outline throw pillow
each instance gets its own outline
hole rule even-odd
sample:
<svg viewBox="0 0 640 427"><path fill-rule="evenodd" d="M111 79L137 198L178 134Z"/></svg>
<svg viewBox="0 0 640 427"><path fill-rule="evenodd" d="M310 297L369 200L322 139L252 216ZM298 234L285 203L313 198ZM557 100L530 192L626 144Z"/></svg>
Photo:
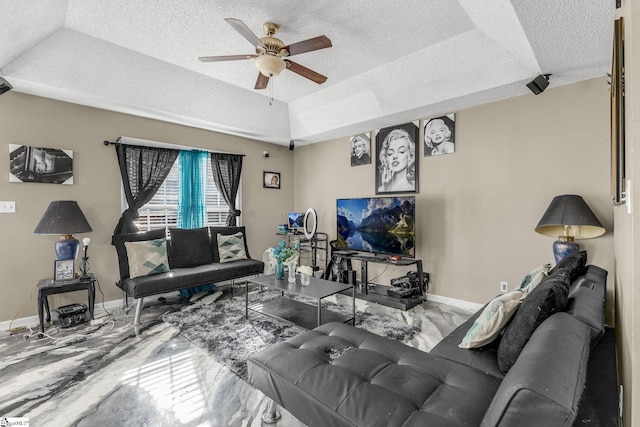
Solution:
<svg viewBox="0 0 640 427"><path fill-rule="evenodd" d="M537 267L524 277L517 289L523 291L525 295L535 288L545 277L547 277L551 268L551 264L544 264L544 265Z"/></svg>
<svg viewBox="0 0 640 427"><path fill-rule="evenodd" d="M220 261L222 263L243 259L247 259L246 251L244 241L244 236L242 232L228 235L217 234L217 238Z"/></svg>
<svg viewBox="0 0 640 427"><path fill-rule="evenodd" d="M170 238L169 257L171 268L183 268L213 263L213 256L210 247L208 226L202 228L190 229L170 228Z"/></svg>
<svg viewBox="0 0 640 427"><path fill-rule="evenodd" d="M127 253L129 268L130 278L132 278L169 271L169 264L167 256L166 243L166 238L153 240L134 242L124 242Z"/></svg>
<svg viewBox="0 0 640 427"><path fill-rule="evenodd" d="M569 272L570 276L570 284L574 281L586 271L587 255L587 251L581 251L567 256L559 261L551 270L549 274L553 273L557 270L563 268Z"/></svg>
<svg viewBox="0 0 640 427"><path fill-rule="evenodd" d="M480 347L490 343L497 337L516 311L524 295L521 290L516 290L497 297L488 303L466 334L459 346L461 348L467 349Z"/></svg>
<svg viewBox="0 0 640 427"><path fill-rule="evenodd" d="M568 301L568 294L570 275L565 271L558 271L553 277L549 277L532 290L530 294L523 300L512 321L506 328L498 347L497 358L499 369L505 374L515 363L524 347L537 327L552 314L564 310Z"/></svg>

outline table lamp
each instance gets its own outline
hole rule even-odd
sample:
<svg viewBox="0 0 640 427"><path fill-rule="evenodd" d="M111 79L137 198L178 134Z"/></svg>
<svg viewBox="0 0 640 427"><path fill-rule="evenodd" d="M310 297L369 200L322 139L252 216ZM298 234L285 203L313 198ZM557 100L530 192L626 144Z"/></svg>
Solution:
<svg viewBox="0 0 640 427"><path fill-rule="evenodd" d="M557 264L562 258L579 251L579 245L573 241L576 239L585 239L598 237L604 234L605 230L595 215L588 206L582 197L577 195L561 195L554 198L534 230L542 235L559 238L553 243L554 256Z"/></svg>
<svg viewBox="0 0 640 427"><path fill-rule="evenodd" d="M35 234L62 235L61 239L55 242L55 251L59 260L65 260L76 259L79 248L79 241L73 237L73 234L92 232L92 229L76 201L52 201L37 226L34 231Z"/></svg>

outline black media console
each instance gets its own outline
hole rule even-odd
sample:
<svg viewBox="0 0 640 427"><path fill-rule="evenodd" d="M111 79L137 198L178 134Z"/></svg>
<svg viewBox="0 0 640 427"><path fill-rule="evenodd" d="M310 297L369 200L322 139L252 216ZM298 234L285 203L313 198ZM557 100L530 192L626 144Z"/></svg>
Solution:
<svg viewBox="0 0 640 427"><path fill-rule="evenodd" d="M333 258L341 258L348 261L348 270L351 270L351 261L355 260L360 262L360 281L356 287L355 297L358 298L403 310L408 310L425 301L426 299L425 273L423 271L422 260L417 258L401 258L396 261L385 255L379 255L337 250L332 252ZM370 262L398 266L408 266L415 265L417 270L417 288L412 289L407 287L399 286L391 286L369 283L368 270L368 265ZM354 279L347 278L339 281L351 282ZM331 260L340 264L340 260ZM348 277L349 271L344 272Z"/></svg>

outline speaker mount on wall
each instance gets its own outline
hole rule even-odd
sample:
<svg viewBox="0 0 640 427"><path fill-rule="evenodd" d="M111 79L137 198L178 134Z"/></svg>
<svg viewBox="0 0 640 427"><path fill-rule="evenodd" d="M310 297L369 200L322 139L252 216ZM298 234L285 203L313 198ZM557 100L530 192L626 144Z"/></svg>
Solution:
<svg viewBox="0 0 640 427"><path fill-rule="evenodd" d="M526 85L536 96L541 93L548 87L549 83L549 78L551 74L546 74L542 75L539 75Z"/></svg>
<svg viewBox="0 0 640 427"><path fill-rule="evenodd" d="M289 145L289 150L292 151L294 150L294 140L290 140Z"/></svg>
<svg viewBox="0 0 640 427"><path fill-rule="evenodd" d="M13 88L11 84L5 79L2 77L0 77L0 95L1 95L9 91Z"/></svg>

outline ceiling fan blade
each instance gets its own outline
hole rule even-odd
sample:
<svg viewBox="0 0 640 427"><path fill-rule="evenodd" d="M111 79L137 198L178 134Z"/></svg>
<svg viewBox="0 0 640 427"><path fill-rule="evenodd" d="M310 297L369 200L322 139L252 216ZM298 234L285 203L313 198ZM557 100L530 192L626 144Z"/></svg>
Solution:
<svg viewBox="0 0 640 427"><path fill-rule="evenodd" d="M265 89L267 86L270 78L260 72L259 71L257 80L254 89L258 90L259 89Z"/></svg>
<svg viewBox="0 0 640 427"><path fill-rule="evenodd" d="M258 56L254 54L247 54L243 55L238 55L216 56L204 56L197 58L202 62L218 62L225 61L242 60L255 58Z"/></svg>
<svg viewBox="0 0 640 427"><path fill-rule="evenodd" d="M292 61L287 60L287 69L296 73L319 84L324 83L327 79L327 77L320 74L310 69L303 66Z"/></svg>
<svg viewBox="0 0 640 427"><path fill-rule="evenodd" d="M317 50L332 47L332 44L329 38L324 35L319 36L299 42L283 47L285 49L289 52L289 56L291 56L303 53Z"/></svg>
<svg viewBox="0 0 640 427"><path fill-rule="evenodd" d="M255 47L259 46L264 47L264 45L260 39L240 20L232 18L225 18L225 21L230 25Z"/></svg>

